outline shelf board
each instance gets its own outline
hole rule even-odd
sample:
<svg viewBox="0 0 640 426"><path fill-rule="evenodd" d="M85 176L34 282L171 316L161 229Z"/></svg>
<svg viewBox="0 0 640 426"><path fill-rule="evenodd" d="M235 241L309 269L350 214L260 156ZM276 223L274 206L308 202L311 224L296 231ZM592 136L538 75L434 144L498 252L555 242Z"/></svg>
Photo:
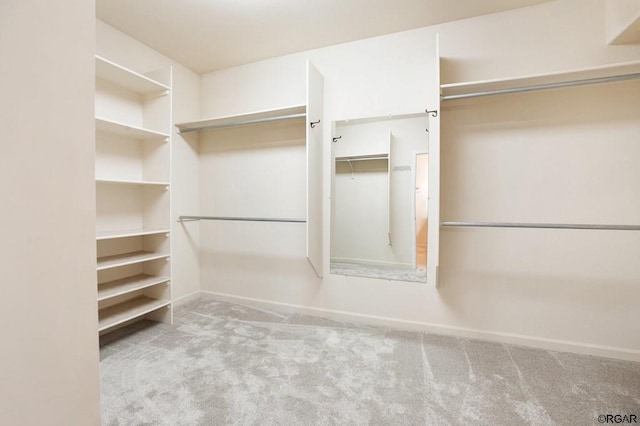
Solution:
<svg viewBox="0 0 640 426"><path fill-rule="evenodd" d="M497 79L455 83L440 85L442 97L461 95L471 93L508 89L540 85L563 83L567 82L600 78L605 78L640 73L640 61L634 61L602 66L585 68L552 73L532 75L501 79Z"/></svg>
<svg viewBox="0 0 640 426"><path fill-rule="evenodd" d="M289 107L277 109L266 110L245 114L217 117L188 122L179 123L175 125L181 133L210 130L218 128L241 126L285 119L305 118L306 114L306 105L297 105Z"/></svg>
<svg viewBox="0 0 640 426"><path fill-rule="evenodd" d="M99 310L99 330L100 332L112 327L137 318L166 306L170 306L170 301L153 299L145 296L141 296L107 308Z"/></svg>
<svg viewBox="0 0 640 426"><path fill-rule="evenodd" d="M144 274L143 274L103 283L98 285L98 301L102 301L107 299L126 294L143 289L168 282L171 278L164 276L153 276Z"/></svg>
<svg viewBox="0 0 640 426"><path fill-rule="evenodd" d="M336 156L335 159L337 161L353 161L376 160L388 160L390 154L386 153L373 153L371 154L367 154L352 156Z"/></svg>
<svg viewBox="0 0 640 426"><path fill-rule="evenodd" d="M101 257L97 259L97 269L98 271L117 267L141 263L158 259L169 258L169 253L160 253L139 251L118 255Z"/></svg>
<svg viewBox="0 0 640 426"><path fill-rule="evenodd" d="M170 232L170 229L156 228L142 228L140 229L114 230L110 231L101 231L96 233L96 241L121 238L140 236L161 234Z"/></svg>
<svg viewBox="0 0 640 426"><path fill-rule="evenodd" d="M128 69L104 58L96 55L95 60L96 75L97 77L114 83L129 90L143 95L165 91L169 90L169 87L144 75Z"/></svg>
<svg viewBox="0 0 640 426"><path fill-rule="evenodd" d="M96 129L97 132L102 132L116 135L132 139L141 140L153 140L167 142L170 135L165 133L130 125L125 123L119 122L101 117L95 117Z"/></svg>
<svg viewBox="0 0 640 426"><path fill-rule="evenodd" d="M171 183L164 181L146 181L132 180L112 179L108 179L96 178L96 183L109 184L119 184L132 185L155 186L169 186Z"/></svg>

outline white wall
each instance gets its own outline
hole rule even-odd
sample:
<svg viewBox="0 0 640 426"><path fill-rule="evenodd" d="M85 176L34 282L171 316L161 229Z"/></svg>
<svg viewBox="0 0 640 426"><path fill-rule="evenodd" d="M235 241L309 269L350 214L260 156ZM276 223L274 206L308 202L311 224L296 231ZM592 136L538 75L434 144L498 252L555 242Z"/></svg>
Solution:
<svg viewBox="0 0 640 426"><path fill-rule="evenodd" d="M640 42L640 2L633 0L606 0L607 36L608 43L615 44L636 43Z"/></svg>
<svg viewBox="0 0 640 426"><path fill-rule="evenodd" d="M81 0L68 0L62 5L58 2L26 0L3 0L0 4L0 54L4 61L0 69L0 123L3 133L0 160L0 196L2 203L0 214L0 266L4 281L0 317L3 327L0 357L0 416L3 424L22 425L96 425L100 424L95 255L94 118L94 3Z"/></svg>
<svg viewBox="0 0 640 426"><path fill-rule="evenodd" d="M175 301L199 291L198 243L199 239L199 228L195 226L185 227L176 221L180 215L199 214L198 143L198 137L192 135L183 137L177 133L176 129L172 126L171 208L172 296ZM192 120L199 116L199 75L97 19L96 21L96 53L101 56L141 73L147 72L169 66L173 67L172 118L174 123Z"/></svg>
<svg viewBox="0 0 640 426"><path fill-rule="evenodd" d="M640 313L632 304L640 297L639 242L634 233L479 230L447 230L442 232L440 289L425 285L329 275L325 264L325 280L318 282L304 263L304 239L294 228L281 230L277 240L266 229L248 253L237 240L241 228L224 233L202 224L203 250L214 239L221 255L232 250L238 266L221 273L211 266L210 259L202 258L202 288L223 297L289 306L326 315L359 317L375 322L640 360ZM309 58L325 76L325 159L330 159L330 122L337 119L416 112L434 104L438 89L428 85L434 74L434 35L440 33L443 82L478 80L551 72L640 59L640 46L607 46L604 0L560 0L531 7L283 57L202 75L201 113L203 117L238 113L304 103L304 59ZM488 104L487 109L447 106L443 111L442 220L501 219L570 221L591 220L607 223L636 222L640 212L632 200L640 198L637 176L626 160L601 142L616 133L616 145L630 158L637 158L637 89L637 82L624 85L618 107L596 117L592 127L570 111L584 101L593 102L613 90L613 86L572 92L566 98L546 92L533 98L507 98ZM589 201L590 190L574 196L575 205L565 211L529 202L527 196L518 196L519 203L512 203L509 171L522 173L530 199L550 203L563 200L557 193L539 194L539 188L549 189L558 180L571 175L573 184L582 183L574 176L596 168L599 174L588 174L600 201ZM535 117L548 105L554 115L519 123L522 102L537 106L528 112ZM250 262L252 253L272 253L284 259L280 264ZM537 162L556 167L546 176L532 163L518 163L531 149ZM329 172L325 174L325 230L329 228ZM328 260L329 237L324 241ZM528 144L517 144L522 135ZM615 208L606 204L615 198Z"/></svg>

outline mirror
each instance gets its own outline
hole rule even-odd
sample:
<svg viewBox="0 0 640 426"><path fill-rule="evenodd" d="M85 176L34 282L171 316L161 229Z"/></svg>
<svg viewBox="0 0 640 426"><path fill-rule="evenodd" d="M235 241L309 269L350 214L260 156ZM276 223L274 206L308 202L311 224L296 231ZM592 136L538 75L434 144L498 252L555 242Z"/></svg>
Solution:
<svg viewBox="0 0 640 426"><path fill-rule="evenodd" d="M426 282L428 202L428 116L423 113L408 115L337 121L333 123L332 158L330 273L334 274L404 281Z"/></svg>

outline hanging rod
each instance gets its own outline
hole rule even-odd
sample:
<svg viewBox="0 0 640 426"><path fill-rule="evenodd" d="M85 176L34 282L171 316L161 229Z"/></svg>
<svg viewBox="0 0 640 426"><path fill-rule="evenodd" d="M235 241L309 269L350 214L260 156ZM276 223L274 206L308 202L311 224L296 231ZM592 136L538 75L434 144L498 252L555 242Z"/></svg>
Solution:
<svg viewBox="0 0 640 426"><path fill-rule="evenodd" d="M449 227L479 227L502 228L524 228L547 229L569 229L592 230L631 230L640 231L640 225L611 225L589 224L569 224L547 223L515 223L493 222L442 222L440 226Z"/></svg>
<svg viewBox="0 0 640 426"><path fill-rule="evenodd" d="M191 128L183 130L179 130L179 134L217 129L219 128L234 127L255 124L283 120L299 118L305 118L307 113L299 113L297 114L292 114L280 116L240 121L225 123L209 125L198 127Z"/></svg>
<svg viewBox="0 0 640 426"><path fill-rule="evenodd" d="M510 88L490 90L471 93L444 95L441 97L442 101L469 98L504 94L525 92L541 90L593 84L623 81L640 78L640 73L634 73L630 74L585 79L561 82L526 86Z"/></svg>
<svg viewBox="0 0 640 426"><path fill-rule="evenodd" d="M253 217L233 217L211 216L192 216L180 215L178 222L193 221L205 220L228 221L240 221L263 222L272 222L295 223L306 223L306 219L288 218L275 218Z"/></svg>

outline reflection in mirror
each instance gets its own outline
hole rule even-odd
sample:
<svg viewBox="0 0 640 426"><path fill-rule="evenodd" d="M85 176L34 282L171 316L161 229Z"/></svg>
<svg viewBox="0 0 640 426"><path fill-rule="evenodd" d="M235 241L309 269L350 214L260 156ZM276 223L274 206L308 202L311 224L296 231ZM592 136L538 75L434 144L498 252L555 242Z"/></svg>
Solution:
<svg viewBox="0 0 640 426"><path fill-rule="evenodd" d="M333 164L332 182L330 270L332 274L359 276L392 280L426 282L428 203L428 118L425 113L407 115L339 121L334 122L332 150Z"/></svg>

